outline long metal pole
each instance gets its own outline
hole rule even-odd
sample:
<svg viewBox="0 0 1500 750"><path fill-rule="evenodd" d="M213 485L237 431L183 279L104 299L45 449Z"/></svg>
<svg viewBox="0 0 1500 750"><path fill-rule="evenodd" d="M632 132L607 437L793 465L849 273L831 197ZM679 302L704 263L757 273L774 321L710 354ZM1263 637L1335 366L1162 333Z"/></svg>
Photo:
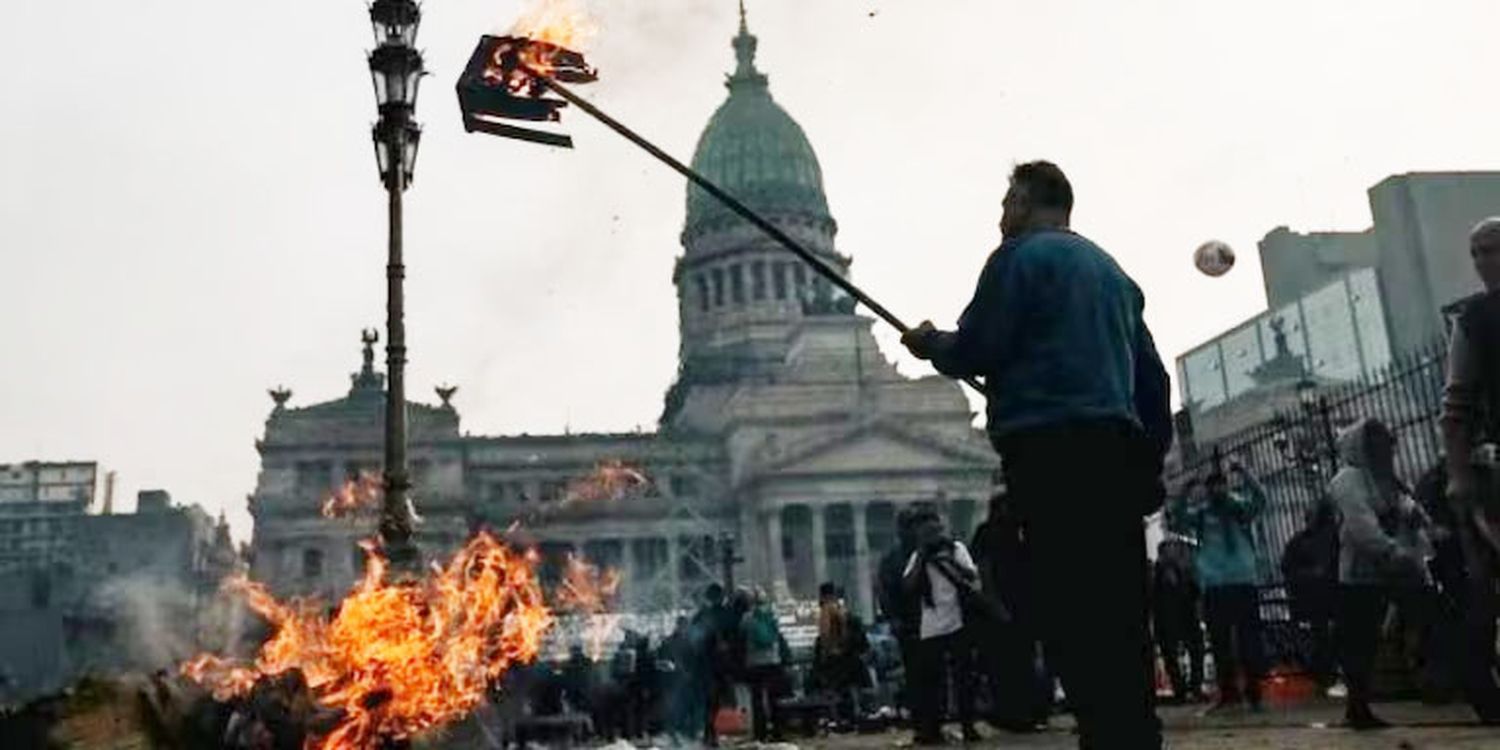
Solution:
<svg viewBox="0 0 1500 750"><path fill-rule="evenodd" d="M387 275L387 361L388 381L386 395L384 461L384 494L380 525L380 533L385 553L395 569L411 570L417 558L417 551L412 541L412 525L408 510L407 420L404 381L406 354L404 316L403 208L402 197L405 187L404 163L405 116L395 115L398 120L390 129L390 142L388 146L390 177L387 183L389 237Z"/></svg>
<svg viewBox="0 0 1500 750"><path fill-rule="evenodd" d="M553 79L530 69L524 69L526 73L535 80L540 81L564 99L647 152L717 199L730 209L796 255L833 284L846 292L880 318L904 334L911 330L903 321L843 276L838 271L783 231L707 178L681 162ZM985 391L974 377L962 380L981 394Z"/></svg>

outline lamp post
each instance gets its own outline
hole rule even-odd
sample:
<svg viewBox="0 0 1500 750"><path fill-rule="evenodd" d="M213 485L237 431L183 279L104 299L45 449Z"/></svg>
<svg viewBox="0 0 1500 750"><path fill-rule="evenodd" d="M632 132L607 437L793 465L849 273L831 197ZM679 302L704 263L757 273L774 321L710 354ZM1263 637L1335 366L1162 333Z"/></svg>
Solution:
<svg viewBox="0 0 1500 750"><path fill-rule="evenodd" d="M377 47L367 56L380 117L371 130L380 177L388 193L387 342L388 389L386 395L384 450L384 494L379 530L383 550L395 568L411 570L420 559L412 537L412 520L408 499L410 484L407 455L407 421L404 375L406 357L403 296L402 195L411 182L422 128L413 120L419 81L425 73L422 58L414 46L421 13L415 0L376 0L368 7Z"/></svg>

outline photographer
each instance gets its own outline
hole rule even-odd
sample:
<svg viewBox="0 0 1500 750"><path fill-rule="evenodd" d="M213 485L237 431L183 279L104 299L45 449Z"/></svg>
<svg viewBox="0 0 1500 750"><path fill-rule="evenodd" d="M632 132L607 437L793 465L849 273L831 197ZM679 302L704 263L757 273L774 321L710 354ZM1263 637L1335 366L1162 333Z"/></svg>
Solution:
<svg viewBox="0 0 1500 750"><path fill-rule="evenodd" d="M903 587L920 605L919 639L914 667L909 684L914 696L916 719L916 745L943 744L941 728L950 676L954 686L956 703L965 742L981 739L974 725L974 692L975 670L973 645L966 629L961 596L978 589L978 570L966 547L948 536L940 515L929 509L916 518L917 548L909 559L903 575Z"/></svg>
<svg viewBox="0 0 1500 750"><path fill-rule="evenodd" d="M1210 713L1237 705L1243 696L1253 710L1261 710L1261 680L1265 673L1256 568L1257 554L1252 525L1266 505L1265 493L1257 481L1236 460L1229 461L1228 472L1237 478L1244 492L1230 490L1229 479L1216 464L1204 483L1204 494L1185 499L1174 514L1178 533L1185 533L1197 540L1196 570L1203 593L1203 604L1219 691Z"/></svg>

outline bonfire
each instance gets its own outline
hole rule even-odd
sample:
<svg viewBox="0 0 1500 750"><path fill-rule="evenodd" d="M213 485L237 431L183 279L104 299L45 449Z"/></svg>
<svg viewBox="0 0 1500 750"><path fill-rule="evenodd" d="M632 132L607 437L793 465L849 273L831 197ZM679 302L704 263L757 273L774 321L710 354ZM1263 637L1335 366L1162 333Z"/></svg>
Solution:
<svg viewBox="0 0 1500 750"><path fill-rule="evenodd" d="M423 730L461 718L480 704L488 688L513 666L534 661L553 619L537 580L535 552L515 553L491 535L482 531L444 566L435 566L421 579L387 581L387 563L374 544L365 545L369 555L364 577L330 615L317 600L278 601L260 584L239 577L225 585L245 597L250 607L271 623L274 633L251 662L242 663L205 653L181 666L182 674L205 686L220 700L246 697L261 681L294 671L301 673L316 704L337 714L334 726L311 746L323 750L350 750L373 747L382 740L402 740Z"/></svg>

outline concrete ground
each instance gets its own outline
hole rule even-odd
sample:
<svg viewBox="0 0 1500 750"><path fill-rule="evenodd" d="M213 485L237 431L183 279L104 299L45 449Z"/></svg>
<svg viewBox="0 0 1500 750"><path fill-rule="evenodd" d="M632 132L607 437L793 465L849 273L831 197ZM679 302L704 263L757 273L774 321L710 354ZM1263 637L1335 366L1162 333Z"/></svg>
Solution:
<svg viewBox="0 0 1500 750"><path fill-rule="evenodd" d="M1377 732L1355 732L1339 727L1343 706L1332 701L1291 709L1272 709L1258 715L1239 710L1209 717L1201 716L1201 706L1163 707L1159 712L1166 726L1169 745L1173 750L1470 750L1500 749L1500 728L1479 726L1466 706L1427 706L1416 703L1377 704L1375 712L1397 726ZM1034 735L1012 735L982 727L987 740L978 747L1035 750L1062 750L1077 747L1070 717L1055 717L1050 731ZM907 732L872 735L833 735L812 740L799 738L793 740L800 750L819 748L834 750L873 747L895 748L907 744Z"/></svg>

